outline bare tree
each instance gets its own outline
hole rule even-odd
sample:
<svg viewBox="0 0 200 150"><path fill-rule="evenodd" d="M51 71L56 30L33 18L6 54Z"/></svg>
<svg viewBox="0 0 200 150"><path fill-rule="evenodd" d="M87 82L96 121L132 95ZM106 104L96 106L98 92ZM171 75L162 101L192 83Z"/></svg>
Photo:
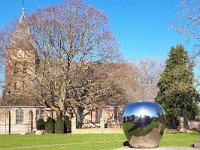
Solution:
<svg viewBox="0 0 200 150"><path fill-rule="evenodd" d="M5 57L8 61L6 63L6 96L14 95L14 98L26 95L27 96L35 97L42 103L54 110L65 114L67 108L73 109L80 106L84 108L98 106L105 104L112 101L117 104L116 100L121 95L125 93L120 86L122 81L122 74L117 74L126 68L115 65L121 59L116 41L108 27L107 17L100 11L92 7L87 5L80 0L66 0L61 5L48 7L43 9L40 9L34 13L30 14L26 17L23 14L20 19L19 23L11 37L9 45L7 42L3 43L7 47L1 49L7 52Z"/></svg>
<svg viewBox="0 0 200 150"><path fill-rule="evenodd" d="M46 105L54 110L64 112L67 106L75 107L73 106L87 105L91 98L89 98L87 91L93 83L89 80L80 80L83 81L78 83L77 78L81 79L83 76L87 76L86 72L91 68L94 62L102 61L105 62L116 61L119 57L116 40L108 29L106 16L100 11L83 3L81 0L70 0L68 1L64 1L62 5L58 6L54 6L38 10L35 14L31 14L29 18L29 26L36 51L37 56L36 77L37 93Z"/></svg>
<svg viewBox="0 0 200 150"><path fill-rule="evenodd" d="M134 80L135 71L131 64L125 63L113 62L107 63L109 62L105 62L97 64L96 64L86 72L85 77L83 73L82 75L75 79L75 83L79 85L81 84L82 89L77 91L76 90L76 96L81 95L78 100L78 104L77 102L75 106L70 109L76 108L78 105L78 109L79 125L81 125L81 120L83 120L84 116L88 114L91 111L97 108L101 109L103 107L108 105L114 107L119 106L123 107L127 102L136 100L135 99L135 92L137 88L138 85L135 79ZM84 113L85 107L89 111L85 111L85 115ZM79 94L77 94L78 91Z"/></svg>
<svg viewBox="0 0 200 150"><path fill-rule="evenodd" d="M6 56L6 51L7 45L9 42L10 36L11 36L10 32L8 32L7 28L3 28L2 30L1 28L0 37L0 91L2 91L5 84L5 72Z"/></svg>
<svg viewBox="0 0 200 150"><path fill-rule="evenodd" d="M199 67L200 41L200 1L198 0L180 0L176 15L177 20L176 21L173 25L177 32L185 36L186 42L193 46L192 49L192 50L190 55L193 62L198 69ZM196 79L196 86L199 86L199 73L195 73Z"/></svg>
<svg viewBox="0 0 200 150"><path fill-rule="evenodd" d="M186 38L187 41L192 43L194 45L192 57L195 58L200 55L200 1L198 0L180 0L179 3L179 5L177 13L176 12L177 19L176 23L173 25L177 31L179 33L183 34Z"/></svg>
<svg viewBox="0 0 200 150"><path fill-rule="evenodd" d="M197 71L199 72L196 73L197 75L195 79L196 88L197 87L199 87L200 85L200 61L197 65Z"/></svg>
<svg viewBox="0 0 200 150"><path fill-rule="evenodd" d="M135 93L136 93L137 101L155 101L155 98L158 91L157 84L160 78L161 72L163 71L164 67L164 62L162 59L144 58L142 59L141 59L139 63L133 63L133 65L136 69L136 75L135 77L139 85Z"/></svg>
<svg viewBox="0 0 200 150"><path fill-rule="evenodd" d="M140 84L157 84L160 77L160 75L164 68L164 61L161 59L146 58L142 58L144 59L141 59L139 63L134 63L134 65L137 71L137 79Z"/></svg>

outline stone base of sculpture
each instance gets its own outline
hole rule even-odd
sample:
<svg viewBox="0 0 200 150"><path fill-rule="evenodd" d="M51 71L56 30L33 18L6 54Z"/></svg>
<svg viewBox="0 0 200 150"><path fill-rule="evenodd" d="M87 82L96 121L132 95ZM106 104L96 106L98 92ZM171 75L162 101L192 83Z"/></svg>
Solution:
<svg viewBox="0 0 200 150"><path fill-rule="evenodd" d="M142 148L144 149L138 148L131 148L127 146L126 147L118 148L113 150L200 150L197 148L182 146L170 146L164 147L150 148Z"/></svg>

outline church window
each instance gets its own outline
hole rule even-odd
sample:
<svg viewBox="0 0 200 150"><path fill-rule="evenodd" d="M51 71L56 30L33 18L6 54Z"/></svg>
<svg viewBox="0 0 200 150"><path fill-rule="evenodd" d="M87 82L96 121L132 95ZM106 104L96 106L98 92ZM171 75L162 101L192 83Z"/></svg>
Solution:
<svg viewBox="0 0 200 150"><path fill-rule="evenodd" d="M44 110L41 110L40 113L40 118L44 118Z"/></svg>
<svg viewBox="0 0 200 150"><path fill-rule="evenodd" d="M17 73L18 69L17 66L17 62L15 62L14 65L14 73Z"/></svg>
<svg viewBox="0 0 200 150"><path fill-rule="evenodd" d="M17 109L16 112L16 124L21 124L23 122L24 118L24 113L22 109Z"/></svg>
<svg viewBox="0 0 200 150"><path fill-rule="evenodd" d="M17 82L15 82L14 85L14 90L17 90Z"/></svg>
<svg viewBox="0 0 200 150"><path fill-rule="evenodd" d="M122 120L122 116L121 118L122 114L119 108L117 107L115 107L114 110L114 120L116 124L121 124Z"/></svg>
<svg viewBox="0 0 200 150"><path fill-rule="evenodd" d="M38 108L36 111L36 120L40 119L39 118L39 116L40 112Z"/></svg>
<svg viewBox="0 0 200 150"><path fill-rule="evenodd" d="M25 89L25 81L22 81L23 88L23 92Z"/></svg>
<svg viewBox="0 0 200 150"><path fill-rule="evenodd" d="M41 119L45 118L44 117L44 110L42 109L37 109L36 112L36 120Z"/></svg>
<svg viewBox="0 0 200 150"><path fill-rule="evenodd" d="M118 112L118 108L116 106L114 109L114 120L117 121L118 119L118 115L119 117Z"/></svg>
<svg viewBox="0 0 200 150"><path fill-rule="evenodd" d="M27 72L26 69L27 71L27 66L25 62L23 65L23 73L27 73Z"/></svg>
<svg viewBox="0 0 200 150"><path fill-rule="evenodd" d="M96 122L100 122L100 120L102 116L102 110L98 108L96 110Z"/></svg>

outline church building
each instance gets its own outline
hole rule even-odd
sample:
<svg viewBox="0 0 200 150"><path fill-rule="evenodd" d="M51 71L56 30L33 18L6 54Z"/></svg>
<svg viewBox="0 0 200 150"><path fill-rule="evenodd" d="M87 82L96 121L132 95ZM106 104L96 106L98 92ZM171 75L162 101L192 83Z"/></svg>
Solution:
<svg viewBox="0 0 200 150"><path fill-rule="evenodd" d="M34 67L28 66L30 61L35 61L35 55L33 51L28 50L23 48L25 47L32 46L30 45L22 47L21 45L29 42L24 40L24 43L18 44L15 39L21 39L23 42L23 38L31 40L28 27L25 16L23 7L21 18L20 16L19 22L15 30L10 39L10 43L7 47L6 56L6 67L5 73L6 89L4 89L2 99L0 102L0 134L6 134L29 133L33 133L36 129L36 121L40 118L46 118L53 115L51 111L28 94L28 91L33 89L33 81L26 75L34 73ZM26 69L31 68L33 69Z"/></svg>
<svg viewBox="0 0 200 150"><path fill-rule="evenodd" d="M36 127L37 120L41 118L45 120L49 117L56 119L56 113L32 96L30 91L34 89L34 79L30 78L30 73L32 78L35 73L35 67L33 62L36 62L36 55L32 44L30 44L32 39L31 38L29 28L26 20L24 7L22 13L17 26L14 32L10 38L10 42L7 47L6 53L5 80L6 88L3 92L2 100L0 100L0 134L22 134L33 133L37 130ZM87 128L95 127L99 127L97 121L98 123L103 115L107 127L121 127L121 122L122 108L120 107L106 106L101 109L96 109L92 111L85 116L82 127L89 127ZM144 92L138 94L144 96L146 92L145 93L143 89L139 90ZM151 98L154 100L155 94L153 94ZM148 99L148 97L143 97L143 99ZM149 91L149 89L146 90Z"/></svg>
<svg viewBox="0 0 200 150"><path fill-rule="evenodd" d="M36 130L36 124L38 119L43 118L45 121L49 116L55 119L56 117L56 113L52 111L29 94L29 91L34 89L33 79L30 78L29 74L35 74L35 66L31 66L36 60L36 56L31 44L29 46L27 43L31 43L31 39L29 28L26 20L24 7L20 18L19 22L11 38L9 45L7 46L6 57L6 67L5 73L6 89L4 89L2 99L0 102L0 134L21 134L34 133ZM98 109L85 116L85 120L84 125L86 127L96 127L90 122L96 122L100 120L99 116L103 113ZM113 113L114 107L108 107L106 112L105 117L111 119L115 117L120 114L114 114ZM27 38L30 41L27 42ZM18 42L20 38L20 43Z"/></svg>

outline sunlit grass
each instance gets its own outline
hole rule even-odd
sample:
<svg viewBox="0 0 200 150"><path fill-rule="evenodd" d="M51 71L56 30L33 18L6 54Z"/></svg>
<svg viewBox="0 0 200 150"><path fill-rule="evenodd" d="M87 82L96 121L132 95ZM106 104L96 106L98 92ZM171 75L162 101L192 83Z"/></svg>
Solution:
<svg viewBox="0 0 200 150"><path fill-rule="evenodd" d="M123 147L123 142L127 141L126 140L124 135L122 134L87 134L83 135L83 134L78 135L68 134L46 134L44 135L0 135L0 150L7 148L17 149L22 150L72 150L111 150L115 148L122 147ZM165 133L160 144L162 146L190 146L199 138L199 134L197 133ZM19 147L21 148L16 148Z"/></svg>

